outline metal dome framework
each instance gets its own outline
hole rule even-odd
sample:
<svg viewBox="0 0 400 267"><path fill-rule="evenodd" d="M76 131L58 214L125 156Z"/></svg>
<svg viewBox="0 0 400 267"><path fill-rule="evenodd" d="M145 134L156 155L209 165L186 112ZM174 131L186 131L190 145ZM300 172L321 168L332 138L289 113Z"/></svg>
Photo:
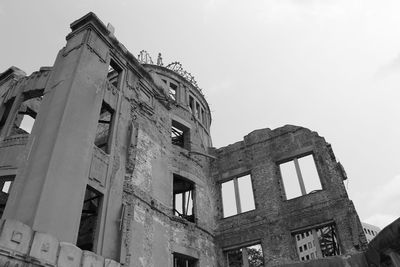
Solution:
<svg viewBox="0 0 400 267"><path fill-rule="evenodd" d="M197 89L198 89L201 94L203 94L202 89L199 87L197 82L194 76L189 72L185 70L180 62L176 61L167 65L166 68L176 73L182 77L190 83ZM163 66L161 55L161 53L158 54L157 64L154 64L152 59L150 55L146 50L141 50L138 56L138 61L142 64L148 64L160 66Z"/></svg>

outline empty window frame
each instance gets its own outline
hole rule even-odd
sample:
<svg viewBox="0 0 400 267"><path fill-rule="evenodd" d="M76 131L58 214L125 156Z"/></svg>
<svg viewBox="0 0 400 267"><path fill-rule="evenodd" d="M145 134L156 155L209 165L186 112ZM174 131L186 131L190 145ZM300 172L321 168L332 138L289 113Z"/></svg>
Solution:
<svg viewBox="0 0 400 267"><path fill-rule="evenodd" d="M172 120L171 133L171 140L172 144L186 149L189 149L190 137L190 132L189 128L176 121Z"/></svg>
<svg viewBox="0 0 400 267"><path fill-rule="evenodd" d="M178 86L175 84L171 82L169 84L169 95L172 100L176 101L177 99L177 92Z"/></svg>
<svg viewBox="0 0 400 267"><path fill-rule="evenodd" d="M331 224L326 225L312 229L306 231L311 233L310 235L300 239L297 237L304 236L303 233L295 234L296 238L295 239L298 255L300 260L307 260L314 257L318 258L322 258L330 256L340 255L340 246L339 246L335 224L331 223Z"/></svg>
<svg viewBox="0 0 400 267"><path fill-rule="evenodd" d="M196 116L198 120L201 120L200 115L201 117L200 105L197 101L196 103Z"/></svg>
<svg viewBox="0 0 400 267"><path fill-rule="evenodd" d="M185 255L177 253L174 253L173 258L174 264L173 262L173 267L197 267L197 264L198 260L192 257Z"/></svg>
<svg viewBox="0 0 400 267"><path fill-rule="evenodd" d="M226 261L226 265L229 267L242 267L246 266L253 267L264 267L264 260L262 248L260 244L255 244L257 245L248 246L226 251L225 253Z"/></svg>
<svg viewBox="0 0 400 267"><path fill-rule="evenodd" d="M42 99L41 95L40 97L35 97L26 99L21 105L19 109L15 118L14 125L11 134L22 134L31 133L33 126L34 123L41 104Z"/></svg>
<svg viewBox="0 0 400 267"><path fill-rule="evenodd" d="M111 108L103 101L102 106L100 112L96 133L95 140L94 144L106 153L109 153L110 149L110 147L109 143L111 139L111 133L113 117L113 109Z"/></svg>
<svg viewBox="0 0 400 267"><path fill-rule="evenodd" d="M121 80L122 69L116 64L114 60L111 59L110 64L108 69L107 78L110 84L117 88Z"/></svg>
<svg viewBox="0 0 400 267"><path fill-rule="evenodd" d="M189 96L189 107L192 114L196 113L195 112L195 103L194 99L190 94Z"/></svg>
<svg viewBox="0 0 400 267"><path fill-rule="evenodd" d="M0 195L0 218L1 218L4 212L6 205L10 192L12 184L15 178L15 175L6 175L8 176L4 176L0 177L0 190L1 188Z"/></svg>
<svg viewBox="0 0 400 267"><path fill-rule="evenodd" d="M322 189L321 183L319 177L316 167L313 155L311 154L306 156L301 157L297 157L287 162L285 162L279 165L285 191L286 199L290 199L311 193Z"/></svg>
<svg viewBox="0 0 400 267"><path fill-rule="evenodd" d="M20 129L30 134L32 130L34 122L35 122L36 117L37 113L28 108L27 107L25 112L18 112L19 116L21 114L23 115L20 123L19 128Z"/></svg>
<svg viewBox="0 0 400 267"><path fill-rule="evenodd" d="M3 129L5 125L7 119L10 113L12 105L13 105L14 101L14 99L10 99L10 100L6 102L0 110L1 115L0 124L0 129Z"/></svg>
<svg viewBox="0 0 400 267"><path fill-rule="evenodd" d="M229 181L225 182L221 184L222 197L223 211L223 218L228 217L255 209L255 207L251 177L250 173L248 175L237 177Z"/></svg>
<svg viewBox="0 0 400 267"><path fill-rule="evenodd" d="M77 242L77 246L83 250L95 251L95 244L98 232L99 224L99 220L103 196L102 194L91 187L87 186L85 193L84 201L82 211L78 236Z"/></svg>
<svg viewBox="0 0 400 267"><path fill-rule="evenodd" d="M195 222L194 208L195 190L195 184L189 180L174 173L173 178L173 199L174 215L178 216L187 220L191 222Z"/></svg>

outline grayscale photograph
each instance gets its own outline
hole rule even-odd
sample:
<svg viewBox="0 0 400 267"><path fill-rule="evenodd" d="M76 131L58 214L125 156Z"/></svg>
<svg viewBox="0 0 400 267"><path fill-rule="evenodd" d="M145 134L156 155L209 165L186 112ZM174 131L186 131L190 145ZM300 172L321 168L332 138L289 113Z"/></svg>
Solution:
<svg viewBox="0 0 400 267"><path fill-rule="evenodd" d="M2 36L0 43L0 267L400 267L400 152L400 59L400 0L114 0L30 0L0 1L0 21Z"/></svg>

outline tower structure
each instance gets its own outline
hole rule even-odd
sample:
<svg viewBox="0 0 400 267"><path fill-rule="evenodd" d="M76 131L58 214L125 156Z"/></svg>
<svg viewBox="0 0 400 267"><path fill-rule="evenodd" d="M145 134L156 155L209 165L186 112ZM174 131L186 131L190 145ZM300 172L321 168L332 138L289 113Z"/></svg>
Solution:
<svg viewBox="0 0 400 267"><path fill-rule="evenodd" d="M347 177L341 164L337 162L330 145L316 133L302 127L288 125L274 130L264 129L254 131L236 143L219 149L213 148L210 134L211 114L207 101L192 76L177 63L164 66L160 55L155 65L143 52L137 59L115 38L112 26L106 27L92 12L71 24L71 31L53 66L43 68L29 76L14 67L0 74L0 181L3 185L2 201L3 209L0 236L0 263L25 261L53 266L161 266L177 267L236 266L278 266L303 260L299 251L298 236L309 235L314 244L314 258L321 258L339 255L356 255L366 248L366 239L354 206L348 198L343 182ZM34 124L31 130L24 125Z"/></svg>

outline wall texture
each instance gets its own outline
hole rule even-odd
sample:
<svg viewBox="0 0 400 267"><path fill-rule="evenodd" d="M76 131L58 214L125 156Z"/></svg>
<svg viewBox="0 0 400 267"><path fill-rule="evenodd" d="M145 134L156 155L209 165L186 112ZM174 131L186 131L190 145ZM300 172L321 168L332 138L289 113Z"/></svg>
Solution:
<svg viewBox="0 0 400 267"><path fill-rule="evenodd" d="M347 178L343 168L336 160L330 144L316 133L301 127L288 125L272 130L267 128L253 131L237 143L217 149L213 148L210 133L211 113L202 91L180 70L139 61L115 38L112 27L107 28L92 12L71 24L71 32L67 37L67 45L60 50L53 67L45 67L29 76L13 66L0 75L0 186L12 181L11 190L3 190L1 199L3 204L0 238L0 262L5 266L19 266L23 263L39 266L103 266L179 267L184 265L201 267L222 266L240 266L228 263L233 251L240 251L244 267L250 261L244 248L258 245L261 249L261 263L253 266L332 266L331 262L338 262L352 266L364 266L367 244L358 216L352 203L348 198L343 182ZM288 197L281 166L287 162L296 162L307 155L312 158L321 186L318 190L306 191L294 198ZM339 256L302 263L295 237L307 232L318 235L317 230L327 226L332 229ZM228 203L223 203L222 185L230 181L236 184L232 204L239 210L237 215L224 217ZM243 175L250 175L252 191L247 195L241 195L237 183ZM255 208L244 212L238 206L237 197L254 199ZM33 129L27 130L24 125L24 116L31 116L34 120ZM303 179L300 170L296 169L296 184ZM80 240L86 240L90 246L82 244ZM189 190L191 195L179 195Z"/></svg>

